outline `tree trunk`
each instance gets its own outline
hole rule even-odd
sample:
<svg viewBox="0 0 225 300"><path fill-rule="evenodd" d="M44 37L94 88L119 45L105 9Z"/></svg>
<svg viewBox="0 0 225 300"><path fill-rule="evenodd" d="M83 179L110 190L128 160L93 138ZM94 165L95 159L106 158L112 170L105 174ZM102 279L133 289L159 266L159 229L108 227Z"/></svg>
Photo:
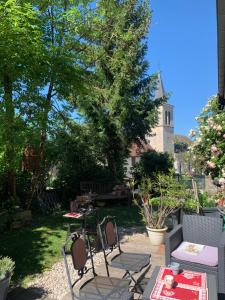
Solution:
<svg viewBox="0 0 225 300"><path fill-rule="evenodd" d="M15 158L15 130L14 121L15 113L13 101L12 90L12 82L9 75L5 73L3 81L4 89L4 96L5 118L5 123L4 134L5 146L6 146L5 150L6 164L7 174L8 188L7 186L9 196L16 196L16 181Z"/></svg>
<svg viewBox="0 0 225 300"><path fill-rule="evenodd" d="M117 164L114 157L109 152L107 156L107 161L108 167L110 171L114 178L116 178L117 172Z"/></svg>
<svg viewBox="0 0 225 300"><path fill-rule="evenodd" d="M49 112L51 108L51 101L53 88L53 84L54 83L50 82L47 95L46 98L46 102L44 114L41 124L40 141L39 147L40 153L40 168L37 170L33 172L31 180L31 196L29 200L28 198L27 205L27 209L30 209L32 202L42 191L41 173L42 169L41 166L43 162L44 158L44 151L47 138L48 117Z"/></svg>

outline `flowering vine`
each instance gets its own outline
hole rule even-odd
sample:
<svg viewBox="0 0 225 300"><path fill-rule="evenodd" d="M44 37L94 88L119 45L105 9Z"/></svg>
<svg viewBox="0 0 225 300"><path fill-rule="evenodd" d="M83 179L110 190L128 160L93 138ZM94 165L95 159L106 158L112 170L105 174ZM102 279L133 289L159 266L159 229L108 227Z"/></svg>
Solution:
<svg viewBox="0 0 225 300"><path fill-rule="evenodd" d="M196 130L191 129L188 135L192 138L193 142L190 150L201 158L201 163L206 174L210 174L213 178L217 178L220 185L224 185L225 183L225 122L225 111L220 109L218 105L218 101L216 96L211 96L206 105L203 109L200 114L196 119L198 123Z"/></svg>

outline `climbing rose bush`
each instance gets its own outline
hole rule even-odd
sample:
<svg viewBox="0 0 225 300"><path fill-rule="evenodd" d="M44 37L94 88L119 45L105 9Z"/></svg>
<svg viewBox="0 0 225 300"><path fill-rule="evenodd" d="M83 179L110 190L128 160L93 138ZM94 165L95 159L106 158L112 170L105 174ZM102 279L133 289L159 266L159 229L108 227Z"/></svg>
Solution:
<svg viewBox="0 0 225 300"><path fill-rule="evenodd" d="M211 96L206 105L203 109L200 114L196 119L198 123L196 130L190 129L189 135L193 141L192 145L190 148L194 155L197 155L200 159L205 173L211 175L215 179L216 177L220 185L224 185L225 183L225 122L225 111L220 109L218 105L218 101L216 96Z"/></svg>

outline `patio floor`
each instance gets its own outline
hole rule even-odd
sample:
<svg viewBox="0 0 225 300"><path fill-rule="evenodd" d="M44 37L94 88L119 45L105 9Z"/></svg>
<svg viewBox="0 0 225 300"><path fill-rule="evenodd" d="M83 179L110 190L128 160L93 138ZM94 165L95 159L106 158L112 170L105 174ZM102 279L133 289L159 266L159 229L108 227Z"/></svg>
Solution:
<svg viewBox="0 0 225 300"><path fill-rule="evenodd" d="M152 272L155 266L160 265L165 265L164 254L164 245L157 247L151 245L149 239L145 233L136 231L135 234L132 230L128 233L126 229L120 233L122 233L121 247L124 252L143 253L151 253L151 267L149 271L146 275L143 281L143 287L149 277L150 278ZM124 272L118 269L114 268L110 268L110 276L115 277L121 278ZM96 267L96 272L98 275L102 275L106 276L106 271L104 263L102 263ZM65 294L61 300L71 300L70 293ZM141 299L140 294L135 294L134 299Z"/></svg>
<svg viewBox="0 0 225 300"><path fill-rule="evenodd" d="M146 278L150 278L152 272L155 266L160 265L164 265L164 246L156 247L151 245L147 236L143 228L137 227L133 228L125 229L120 229L121 242L121 246L122 250L137 253L151 253L151 267L149 271L146 275ZM61 298L56 298L51 295L46 295L45 288L40 286L37 288L32 286L27 289L18 288L12 291L7 299L8 300L67 300L71 300L70 294L68 288L65 288L61 294ZM104 262L96 266L96 271L98 275L102 275L106 276L106 272ZM110 268L110 276L121 278L123 273L119 269ZM140 295L136 294L134 299L141 299ZM60 285L60 282L54 282L55 286ZM65 275L63 280L66 280Z"/></svg>

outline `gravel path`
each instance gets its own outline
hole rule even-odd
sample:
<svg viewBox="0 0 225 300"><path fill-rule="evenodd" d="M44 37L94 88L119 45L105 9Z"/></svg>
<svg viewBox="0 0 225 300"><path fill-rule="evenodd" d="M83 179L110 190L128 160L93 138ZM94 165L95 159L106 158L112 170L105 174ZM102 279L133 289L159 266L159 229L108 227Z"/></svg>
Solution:
<svg viewBox="0 0 225 300"><path fill-rule="evenodd" d="M69 292L67 278L64 265L63 259L58 262L54 264L50 270L43 273L34 280L30 282L28 286L34 288L39 288L45 291L45 295L56 300L60 300L63 296L65 294ZM138 227L131 227L133 228L126 229L120 228L121 243L125 243L129 241L134 240L138 237L144 235L143 230ZM95 254L94 257L94 264L97 268L99 264L104 263L104 258L102 252ZM73 265L70 256L68 256L68 263L71 275L74 281L78 277L77 272L73 269ZM90 262L89 265L90 267Z"/></svg>
<svg viewBox="0 0 225 300"><path fill-rule="evenodd" d="M52 268L48 271L45 272L33 281L29 283L29 287L36 288L44 290L46 296L57 300L61 299L63 295L69 291L67 278L66 274L63 260L60 260L60 261L54 264ZM78 277L77 273L73 268L71 257L68 257L68 263L71 276L74 280ZM99 265L103 260L103 253L99 253L94 256L94 260L95 266Z"/></svg>

